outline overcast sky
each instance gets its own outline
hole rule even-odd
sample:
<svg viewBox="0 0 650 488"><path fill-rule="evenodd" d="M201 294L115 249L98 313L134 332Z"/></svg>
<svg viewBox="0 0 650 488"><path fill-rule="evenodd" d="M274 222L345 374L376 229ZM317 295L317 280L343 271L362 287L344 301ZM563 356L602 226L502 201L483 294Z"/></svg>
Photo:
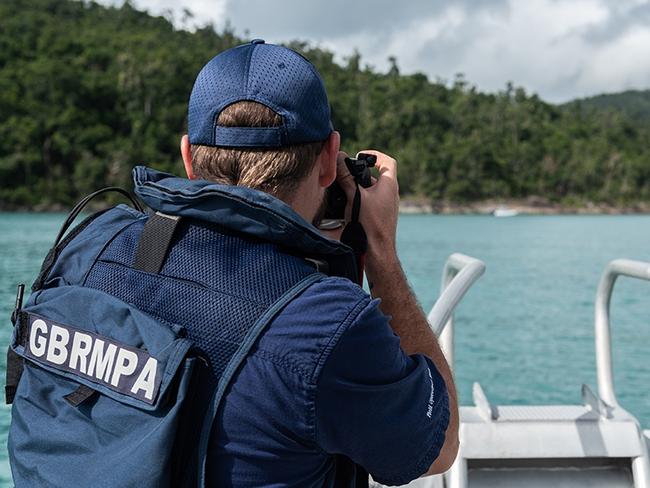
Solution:
<svg viewBox="0 0 650 488"><path fill-rule="evenodd" d="M483 91L501 90L509 79L549 101L560 102L577 97L632 88L650 88L650 0L361 0L336 0L322 1L298 0L133 0L136 6L157 14L171 8L180 20L182 6L190 9L198 20L210 20L219 27L229 20L236 32L278 43L295 39L305 40L333 50L340 59L357 49L367 63L381 70L386 69L388 56L396 56L400 70L405 73L421 71L433 78L453 79L456 73L463 72L467 80ZM105 3L121 5L122 0L101 0Z"/></svg>

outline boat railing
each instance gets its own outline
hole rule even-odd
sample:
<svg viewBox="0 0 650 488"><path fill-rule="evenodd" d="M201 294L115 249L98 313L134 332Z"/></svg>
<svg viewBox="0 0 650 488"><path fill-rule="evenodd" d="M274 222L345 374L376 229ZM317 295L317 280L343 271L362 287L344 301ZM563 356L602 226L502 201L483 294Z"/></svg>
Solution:
<svg viewBox="0 0 650 488"><path fill-rule="evenodd" d="M582 405L565 404L557 405L497 405L491 403L478 383L473 386L474 405L460 406L460 451L452 468L442 476L421 479L410 483L409 488L465 488L469 486L491 486L510 487L551 485L596 487L627 486L637 488L650 488L650 457L648 453L650 431L644 431L636 418L620 406L616 398L613 381L610 327L610 306L613 289L619 275L650 281L650 263L619 259L608 264L599 283L595 306L596 357L599 395L594 394L586 385L582 385ZM441 296L429 315L430 324L440 336L440 342L449 364L453 366L454 309L462 297L485 270L485 265L479 260L454 253L448 260L443 271Z"/></svg>
<svg viewBox="0 0 650 488"><path fill-rule="evenodd" d="M453 314L456 307L468 290L484 273L486 268L485 263L475 258L459 253L454 253L448 257L443 269L440 295L430 312L428 316L428 321L432 329L440 339L441 346L449 364L453 367Z"/></svg>
<svg viewBox="0 0 650 488"><path fill-rule="evenodd" d="M599 396L605 403L612 407L619 407L615 392L613 376L612 351L610 319L610 310L611 298L616 281L619 276L625 276L650 281L650 263L625 259L617 259L610 262L606 267L601 277L598 287L595 305L595 336L597 373Z"/></svg>

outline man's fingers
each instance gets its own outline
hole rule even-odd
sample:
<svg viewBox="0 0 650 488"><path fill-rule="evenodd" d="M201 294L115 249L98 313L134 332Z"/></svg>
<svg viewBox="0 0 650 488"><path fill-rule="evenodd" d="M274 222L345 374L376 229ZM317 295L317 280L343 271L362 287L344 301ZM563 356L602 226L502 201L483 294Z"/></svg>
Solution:
<svg viewBox="0 0 650 488"><path fill-rule="evenodd" d="M376 166L379 172L380 176L386 176L393 179L397 180L397 164L396 160L389 156L381 152L374 150L364 150L359 152L362 153L375 155L377 159L375 167Z"/></svg>

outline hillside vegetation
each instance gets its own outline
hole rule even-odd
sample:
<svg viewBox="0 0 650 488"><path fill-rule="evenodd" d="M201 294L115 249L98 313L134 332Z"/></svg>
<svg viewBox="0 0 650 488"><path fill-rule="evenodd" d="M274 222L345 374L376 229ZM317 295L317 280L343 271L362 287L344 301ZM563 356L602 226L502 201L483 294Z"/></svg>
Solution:
<svg viewBox="0 0 650 488"><path fill-rule="evenodd" d="M626 114L632 119L639 122L646 123L650 122L650 90L628 90L620 93L604 94L598 95L569 102L566 106L570 108L580 105L584 109L589 109L597 111L612 110L619 111Z"/></svg>
<svg viewBox="0 0 650 488"><path fill-rule="evenodd" d="M138 163L180 173L178 142L186 126L186 103L195 77L200 67L218 52L245 41L228 29L218 32L210 25L191 31L176 29L168 20L137 11L128 2L118 9L70 0L3 0L0 4L0 208L35 207L46 208L58 204L67 205L85 193L106 185L130 186L130 169ZM510 84L497 94L482 93L460 76L450 82L432 81L422 74L400 75L397 60L392 60L392 68L383 74L365 65L359 55L337 64L332 53L297 41L292 45L312 60L324 77L333 108L334 126L342 133L344 148L351 152L371 146L395 155L400 162L401 192L437 201L468 202L491 198L522 198L536 195L553 202L604 202L619 204L650 200L650 130L647 122L640 122L619 111L597 111L579 104L557 108Z"/></svg>

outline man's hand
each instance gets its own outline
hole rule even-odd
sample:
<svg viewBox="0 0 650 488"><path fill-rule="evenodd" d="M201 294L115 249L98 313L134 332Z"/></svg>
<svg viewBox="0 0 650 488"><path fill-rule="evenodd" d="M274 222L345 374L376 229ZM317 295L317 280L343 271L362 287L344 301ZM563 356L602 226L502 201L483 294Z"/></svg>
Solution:
<svg viewBox="0 0 650 488"><path fill-rule="evenodd" d="M373 150L363 150L362 153L375 155L377 159L375 167L379 170L379 177L373 179L373 185L368 188L358 187L361 194L361 202L360 221L366 233L368 240L368 249L366 261L367 269L370 274L379 266L387 261L396 260L396 232L399 207L399 190L397 178L397 161L386 154ZM356 189L356 185L345 163L346 153L340 151L337 162L337 180L345 192L348 204L346 210L346 220L350 219L351 209Z"/></svg>

